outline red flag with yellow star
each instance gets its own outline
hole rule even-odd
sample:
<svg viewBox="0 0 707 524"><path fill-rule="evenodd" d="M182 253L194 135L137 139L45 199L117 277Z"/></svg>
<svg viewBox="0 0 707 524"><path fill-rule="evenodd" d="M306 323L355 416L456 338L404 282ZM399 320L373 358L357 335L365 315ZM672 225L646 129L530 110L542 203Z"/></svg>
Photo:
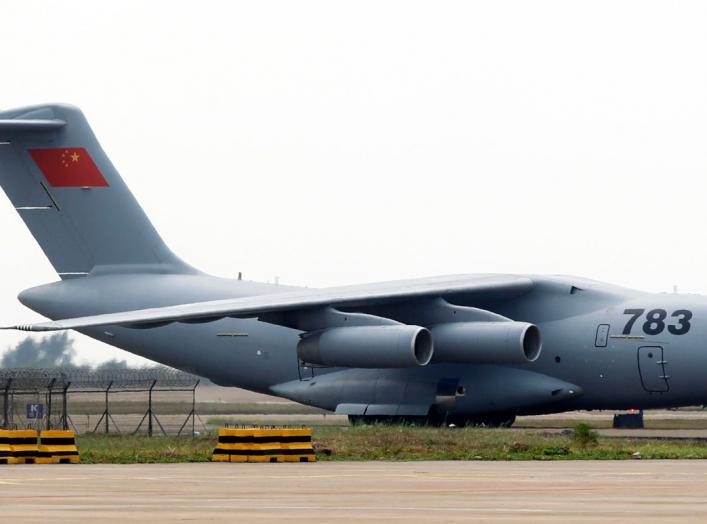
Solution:
<svg viewBox="0 0 707 524"><path fill-rule="evenodd" d="M85 148L45 148L41 149L28 149L29 153L52 187L105 187L109 185L103 176Z"/></svg>

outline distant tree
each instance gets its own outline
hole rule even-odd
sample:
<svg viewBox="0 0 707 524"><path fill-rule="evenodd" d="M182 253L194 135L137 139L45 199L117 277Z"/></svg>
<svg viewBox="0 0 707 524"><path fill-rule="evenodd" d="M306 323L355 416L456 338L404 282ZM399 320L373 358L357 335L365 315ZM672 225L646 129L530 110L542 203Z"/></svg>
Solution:
<svg viewBox="0 0 707 524"><path fill-rule="evenodd" d="M16 346L3 354L0 364L3 368L29 368L76 367L74 360L76 351L73 346L73 340L68 337L68 332L62 332L38 340L28 336Z"/></svg>
<svg viewBox="0 0 707 524"><path fill-rule="evenodd" d="M78 365L75 360L76 356L73 339L69 338L67 331L39 339L28 337L23 340L13 348L8 349L0 358L0 368L55 368L59 367L89 370L93 367L89 365ZM138 367L129 365L127 361L115 358L97 364L93 369L100 371L105 371L129 369L159 370L172 368L156 363L151 365ZM208 379L202 379L201 385L212 384Z"/></svg>

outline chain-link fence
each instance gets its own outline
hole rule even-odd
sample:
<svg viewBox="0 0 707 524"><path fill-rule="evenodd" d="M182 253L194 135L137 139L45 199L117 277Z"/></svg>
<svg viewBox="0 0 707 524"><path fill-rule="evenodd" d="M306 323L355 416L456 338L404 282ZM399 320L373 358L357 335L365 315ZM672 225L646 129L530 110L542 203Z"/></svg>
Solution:
<svg viewBox="0 0 707 524"><path fill-rule="evenodd" d="M91 370L81 369L0 369L0 397L3 428L73 429L80 433L87 432L161 434L193 434L205 427L196 411L196 390L200 381L199 377L168 368L150 369Z"/></svg>

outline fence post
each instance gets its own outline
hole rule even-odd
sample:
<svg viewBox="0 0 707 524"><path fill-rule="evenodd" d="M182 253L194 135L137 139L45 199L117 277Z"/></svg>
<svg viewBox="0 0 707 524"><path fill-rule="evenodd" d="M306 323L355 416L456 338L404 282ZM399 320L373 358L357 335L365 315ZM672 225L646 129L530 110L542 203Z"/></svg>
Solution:
<svg viewBox="0 0 707 524"><path fill-rule="evenodd" d="M48 386L47 412L46 425L46 430L51 430L51 425L52 403L52 390L57 378L54 378L53 377Z"/></svg>
<svg viewBox="0 0 707 524"><path fill-rule="evenodd" d="M109 434L109 393L113 383L111 380L105 392L105 409L104 413L105 419L105 434Z"/></svg>
<svg viewBox="0 0 707 524"><path fill-rule="evenodd" d="M177 433L177 436L181 436L182 432L185 429L191 418L192 437L196 436L195 435L195 427L196 411L196 407L195 392L200 382L200 379L198 379L191 390L192 394L192 408L189 414L180 427Z"/></svg>
<svg viewBox="0 0 707 524"><path fill-rule="evenodd" d="M148 437L153 437L153 419L152 400L152 396L153 390L158 380L153 380L153 381L149 389L148 396Z"/></svg>
<svg viewBox="0 0 707 524"><path fill-rule="evenodd" d="M67 382L62 392L62 430L68 430L68 408L67 404L68 398L68 390L72 382Z"/></svg>
<svg viewBox="0 0 707 524"><path fill-rule="evenodd" d="M195 393L200 381L198 378L192 390L192 437L196 436L195 435L195 428L196 408Z"/></svg>
<svg viewBox="0 0 707 524"><path fill-rule="evenodd" d="M10 423L10 395L9 393L13 378L9 378L4 391L4 399L3 428L9 429Z"/></svg>

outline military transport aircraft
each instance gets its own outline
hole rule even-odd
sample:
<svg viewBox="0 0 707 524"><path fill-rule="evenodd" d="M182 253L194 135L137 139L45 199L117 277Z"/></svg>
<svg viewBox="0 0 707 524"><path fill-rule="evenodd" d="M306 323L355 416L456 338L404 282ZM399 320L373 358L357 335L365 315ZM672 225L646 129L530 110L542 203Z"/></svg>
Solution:
<svg viewBox="0 0 707 524"><path fill-rule="evenodd" d="M166 365L207 377L219 384L268 393L348 415L352 421L401 420L464 424L511 425L518 414L538 414L570 410L668 407L704 403L707 399L706 299L696 295L650 294L574 277L492 274L457 275L322 289L308 289L211 277L186 264L168 249L102 149L79 108L66 105L45 105L0 112L0 184L62 280L20 292L19 301L53 321L2 328L39 332L70 329Z"/></svg>

